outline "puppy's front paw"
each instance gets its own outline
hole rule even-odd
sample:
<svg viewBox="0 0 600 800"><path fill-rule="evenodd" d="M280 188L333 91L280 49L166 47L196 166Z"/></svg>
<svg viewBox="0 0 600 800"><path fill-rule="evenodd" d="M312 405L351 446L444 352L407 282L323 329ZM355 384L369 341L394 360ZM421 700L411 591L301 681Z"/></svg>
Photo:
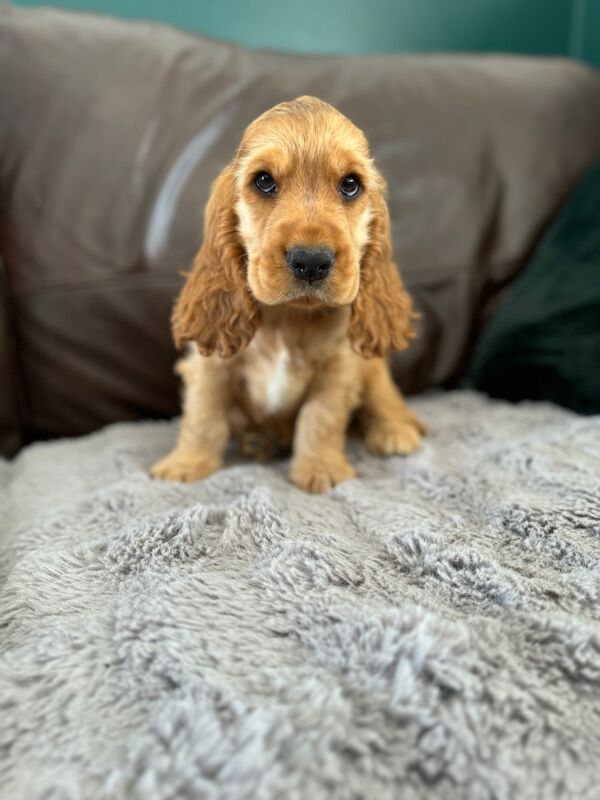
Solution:
<svg viewBox="0 0 600 800"><path fill-rule="evenodd" d="M407 417L397 420L378 420L373 422L367 430L365 441L368 450L373 454L386 456L395 455L406 455L412 453L420 447L425 428L416 418Z"/></svg>
<svg viewBox="0 0 600 800"><path fill-rule="evenodd" d="M343 457L325 460L314 458L294 459L291 464L290 479L296 486L310 493L324 493L337 484L356 477L356 471Z"/></svg>
<svg viewBox="0 0 600 800"><path fill-rule="evenodd" d="M204 453L192 453L175 450L158 462L149 470L152 477L170 481L191 482L205 478L217 470L222 466L222 461L217 457Z"/></svg>

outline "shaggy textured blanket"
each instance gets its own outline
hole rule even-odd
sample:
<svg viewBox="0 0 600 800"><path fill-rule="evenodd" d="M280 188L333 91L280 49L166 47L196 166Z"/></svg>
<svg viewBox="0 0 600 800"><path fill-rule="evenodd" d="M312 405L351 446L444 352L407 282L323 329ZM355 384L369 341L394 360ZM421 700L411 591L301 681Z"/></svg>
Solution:
<svg viewBox="0 0 600 800"><path fill-rule="evenodd" d="M583 418L547 405L512 406L459 392L416 399L411 405L433 429L422 450L412 457L383 460L368 456L358 442L349 447L362 476L320 497L307 496L287 483L285 460L262 466L235 461L207 481L185 486L152 481L145 470L174 440L176 423L119 424L85 438L30 446L12 463L0 462L0 796L4 800L223 798L227 800L441 798L598 798L600 758L600 418Z"/></svg>

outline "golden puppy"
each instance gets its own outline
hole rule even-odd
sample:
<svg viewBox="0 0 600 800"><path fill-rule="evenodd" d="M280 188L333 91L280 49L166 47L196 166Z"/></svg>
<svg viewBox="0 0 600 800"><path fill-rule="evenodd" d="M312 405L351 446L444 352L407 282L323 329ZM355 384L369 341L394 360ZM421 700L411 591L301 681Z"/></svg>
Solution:
<svg viewBox="0 0 600 800"><path fill-rule="evenodd" d="M389 215L384 195L385 183L372 161L365 135L337 110L316 98L302 97L273 107L249 125L233 159L216 180L206 209L204 241L173 312L173 333L178 347L189 341L196 344L177 366L185 384L181 428L175 449L151 469L154 477L186 481L202 479L221 467L229 438L240 439L243 451L266 454L275 447L293 447L290 478L299 488L320 493L356 475L345 454L346 430L355 411L369 450L380 455L407 454L418 448L424 428L406 406L382 358L390 351L403 349L412 335L412 306L392 260Z"/></svg>

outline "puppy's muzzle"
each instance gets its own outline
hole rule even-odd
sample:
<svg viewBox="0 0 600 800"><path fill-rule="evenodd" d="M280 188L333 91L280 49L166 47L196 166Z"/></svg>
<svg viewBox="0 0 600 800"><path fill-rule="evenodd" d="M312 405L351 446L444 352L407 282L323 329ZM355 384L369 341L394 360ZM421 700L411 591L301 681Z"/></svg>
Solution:
<svg viewBox="0 0 600 800"><path fill-rule="evenodd" d="M301 246L295 246L287 252L286 260L288 265L293 272L295 277L310 284L322 280L327 277L334 263L335 258L333 253L328 247L312 248Z"/></svg>

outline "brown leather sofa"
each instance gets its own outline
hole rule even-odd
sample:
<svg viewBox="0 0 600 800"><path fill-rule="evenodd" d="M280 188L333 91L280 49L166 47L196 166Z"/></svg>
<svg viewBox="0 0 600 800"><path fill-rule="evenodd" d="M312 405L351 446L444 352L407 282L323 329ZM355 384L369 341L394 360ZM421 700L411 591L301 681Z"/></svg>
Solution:
<svg viewBox="0 0 600 800"><path fill-rule="evenodd" d="M210 182L229 158L245 125L264 109L281 100L309 92L335 104L365 130L388 184L396 257L423 317L419 342L394 360L395 375L408 392L453 382L460 375L475 338L502 291L523 266L540 235L582 171L600 154L600 74L574 62L510 57L305 57L245 50L159 26L46 10L1 8L0 21L0 452L7 455L34 438L81 434L113 421L176 414L178 409L168 317L172 299L200 241L202 214Z"/></svg>

